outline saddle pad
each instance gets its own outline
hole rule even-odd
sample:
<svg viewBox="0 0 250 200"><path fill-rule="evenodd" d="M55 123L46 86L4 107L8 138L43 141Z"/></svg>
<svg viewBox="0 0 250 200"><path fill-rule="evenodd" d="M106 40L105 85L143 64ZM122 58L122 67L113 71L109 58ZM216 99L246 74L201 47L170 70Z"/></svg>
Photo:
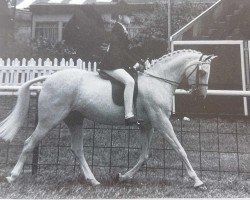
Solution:
<svg viewBox="0 0 250 200"><path fill-rule="evenodd" d="M124 106L124 93L125 85L117 80L110 76L106 73L104 71L100 70L99 73L100 77L111 82L112 90L112 98L114 103L119 106ZM134 106L136 106L136 101L138 94L138 84L137 79L138 81L138 74L136 73L132 73L131 71L130 75L134 78L135 82L135 85L133 98Z"/></svg>

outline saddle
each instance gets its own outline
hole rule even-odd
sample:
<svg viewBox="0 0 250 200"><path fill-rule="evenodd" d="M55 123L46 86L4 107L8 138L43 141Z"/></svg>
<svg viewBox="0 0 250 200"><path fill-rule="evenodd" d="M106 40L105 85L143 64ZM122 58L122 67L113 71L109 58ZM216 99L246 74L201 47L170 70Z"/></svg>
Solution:
<svg viewBox="0 0 250 200"><path fill-rule="evenodd" d="M112 77L102 70L101 71L100 69L99 74L102 79L108 80L111 82L112 90L112 98L114 103L119 106L124 106L124 93L125 85L122 83L118 81ZM136 102L138 94L138 73L135 71L126 71L134 78L135 82L134 90L133 101L135 108L136 106Z"/></svg>

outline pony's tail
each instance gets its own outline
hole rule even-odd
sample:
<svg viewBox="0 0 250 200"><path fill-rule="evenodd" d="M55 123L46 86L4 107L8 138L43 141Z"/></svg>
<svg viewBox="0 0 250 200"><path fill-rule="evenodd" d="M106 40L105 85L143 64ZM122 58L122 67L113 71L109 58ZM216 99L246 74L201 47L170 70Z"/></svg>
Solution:
<svg viewBox="0 0 250 200"><path fill-rule="evenodd" d="M26 118L28 112L29 106L30 96L30 92L29 88L33 83L45 80L48 76L42 76L37 78L36 78L27 82L22 85L18 92L18 95L17 102L13 110L9 116L0 123L0 138L1 138L7 141L12 141L12 140L24 122Z"/></svg>

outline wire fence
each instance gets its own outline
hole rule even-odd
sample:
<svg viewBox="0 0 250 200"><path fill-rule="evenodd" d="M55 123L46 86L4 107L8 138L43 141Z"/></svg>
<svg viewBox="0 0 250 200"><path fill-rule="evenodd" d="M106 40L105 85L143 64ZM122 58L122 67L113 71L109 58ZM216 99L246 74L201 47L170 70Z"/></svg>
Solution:
<svg viewBox="0 0 250 200"><path fill-rule="evenodd" d="M249 118L235 115L214 115L188 114L190 122L174 116L170 118L177 136L187 153L189 159L195 170L201 178L208 177L220 179L229 174L249 178L250 172L250 139ZM84 133L84 150L87 161L96 176L109 176L120 172L124 172L135 165L139 157L141 148L140 143L140 131L137 127L113 126L99 124L88 120L84 120L83 135ZM65 124L61 123L50 132L39 144L27 161L23 172L36 174L49 173L57 174L59 172L77 174L79 173L79 165L70 150L70 134ZM186 171L183 163L169 144L163 140L162 136L156 130L152 142L149 161L145 164L137 175L138 177L163 178L171 178L182 177L186 175ZM17 160L21 152L24 141L33 131L37 122L37 98L33 97L31 101L27 120L15 139L10 144L0 140L0 175L6 175L10 172ZM7 97L5 96L0 107L7 108L1 110L1 119L5 118L15 102L15 97Z"/></svg>

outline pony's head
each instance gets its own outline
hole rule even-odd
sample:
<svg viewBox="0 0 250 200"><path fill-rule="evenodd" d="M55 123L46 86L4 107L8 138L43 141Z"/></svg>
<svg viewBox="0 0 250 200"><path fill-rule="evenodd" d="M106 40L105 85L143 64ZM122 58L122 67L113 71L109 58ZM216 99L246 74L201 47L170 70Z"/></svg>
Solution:
<svg viewBox="0 0 250 200"><path fill-rule="evenodd" d="M199 98L205 98L207 94L208 84L210 73L210 68L212 60L218 56L210 55L201 55L199 59L198 57L198 60L188 62L186 65L185 75L188 81L188 83L191 87L191 94L192 94Z"/></svg>

